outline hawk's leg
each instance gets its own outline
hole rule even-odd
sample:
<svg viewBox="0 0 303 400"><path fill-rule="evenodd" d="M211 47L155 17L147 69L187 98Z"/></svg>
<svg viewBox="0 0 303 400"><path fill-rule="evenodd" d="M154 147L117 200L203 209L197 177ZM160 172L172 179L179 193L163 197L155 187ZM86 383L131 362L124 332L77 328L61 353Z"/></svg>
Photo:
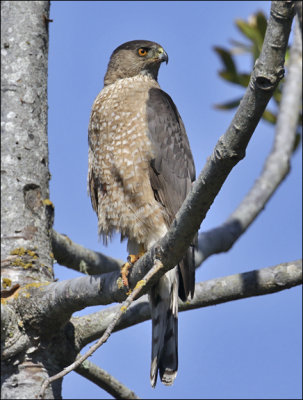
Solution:
<svg viewBox="0 0 303 400"><path fill-rule="evenodd" d="M121 266L121 275L122 281L124 286L128 287L129 285L128 280L127 276L128 277L130 270L138 259L144 255L145 251L144 252L144 248L141 244L140 246L139 253L136 255L130 254L127 258L127 262Z"/></svg>
<svg viewBox="0 0 303 400"><path fill-rule="evenodd" d="M127 261L128 260L125 264L122 265L121 270L121 275L123 284L127 287L129 286L128 281L128 277L130 270L133 266L135 262L139 259L139 255L132 255L132 254L127 257Z"/></svg>

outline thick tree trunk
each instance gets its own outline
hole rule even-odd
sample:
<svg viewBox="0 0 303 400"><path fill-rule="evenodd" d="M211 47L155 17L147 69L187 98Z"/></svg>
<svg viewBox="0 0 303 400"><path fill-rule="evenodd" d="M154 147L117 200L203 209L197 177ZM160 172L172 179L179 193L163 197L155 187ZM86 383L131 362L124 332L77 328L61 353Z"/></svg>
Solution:
<svg viewBox="0 0 303 400"><path fill-rule="evenodd" d="M49 199L49 184L47 125L47 86L49 1L3 1L1 5L1 52L2 56L1 75L2 79L1 86L2 105L1 110L1 145L2 149L1 186L2 279L2 304L4 328L2 359L2 398L34 398L39 391L42 380L48 377L53 367L51 361L46 359L38 343L40 339L31 328L24 326L19 316L18 308L9 300L18 296L19 287L53 281L52 259L50 239L50 232L53 216L53 207ZM56 386L48 388L47 398L60 397L60 381Z"/></svg>

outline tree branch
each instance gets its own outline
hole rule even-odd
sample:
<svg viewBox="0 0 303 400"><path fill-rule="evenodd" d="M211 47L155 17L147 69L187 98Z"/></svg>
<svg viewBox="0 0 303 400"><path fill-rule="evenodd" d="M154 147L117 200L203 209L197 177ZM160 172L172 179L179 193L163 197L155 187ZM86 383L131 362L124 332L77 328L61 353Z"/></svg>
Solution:
<svg viewBox="0 0 303 400"><path fill-rule="evenodd" d="M237 299L276 292L302 283L302 260L298 260L290 263L286 263L261 270L249 272L203 282L196 286L196 292L192 302L180 303L180 311L198 308L205 306L212 305ZM134 290L128 296L122 306L112 308L113 313L101 337L86 353L60 372L45 380L39 393L39 397L43 398L45 390L50 383L62 378L67 374L76 368L106 342L113 331L121 329L120 322L123 324L123 320L128 320L126 313L135 298L137 298L145 285L150 282L157 273L164 268L162 263L158 260L156 260L153 268L149 270L143 280L138 282ZM85 345L85 338L75 337L74 343ZM85 320L86 326L90 325L92 320L92 315L89 315L89 324ZM75 336L77 336L77 326L75 326ZM98 319L100 327L100 313ZM78 323L84 319L79 318ZM86 340L89 338L86 333Z"/></svg>
<svg viewBox="0 0 303 400"><path fill-rule="evenodd" d="M155 260L154 266L148 271L143 280L139 281L134 289L128 296L121 307L117 310L111 321L107 327L101 338L93 345L90 348L84 355L77 358L77 360L67 367L66 367L60 372L45 380L42 385L39 394L39 398L44 398L45 391L49 385L55 381L60 379L73 370L74 370L80 365L101 346L106 342L117 324L130 305L138 295L142 292L142 288L146 285L159 270L163 269L163 264L159 260Z"/></svg>
<svg viewBox="0 0 303 400"><path fill-rule="evenodd" d="M212 305L217 305L225 302L278 292L302 284L302 260L299 260L261 269L214 279L198 283L195 287L195 294L193 299L189 302L184 303L179 300L179 311L186 311L190 309L202 308ZM86 316L78 317L74 317L70 320L74 326L74 332L77 351L89 343L98 338L103 334L116 312L121 307L120 305L108 308ZM114 329L116 331L124 329L150 319L150 306L146 295L133 302Z"/></svg>
<svg viewBox="0 0 303 400"><path fill-rule="evenodd" d="M95 275L119 270L123 262L86 248L70 240L67 236L60 234L54 230L52 230L52 247L55 259L60 264L77 271L91 275Z"/></svg>
<svg viewBox="0 0 303 400"><path fill-rule="evenodd" d="M298 24L295 24L294 37L293 45L291 45L288 72L284 82L281 102L277 120L275 138L272 150L265 162L262 173L249 192L237 208L222 225L209 231L200 233L198 243L198 248L196 252L196 266L200 265L211 255L222 252L228 251L236 241L246 230L264 208L266 204L290 171L290 162L293 152L296 135L297 122L300 113L302 89L302 43L301 36Z"/></svg>
<svg viewBox="0 0 303 400"><path fill-rule="evenodd" d="M94 383L117 399L140 399L136 394L107 372L88 360L85 360L75 371L82 376L86 378Z"/></svg>

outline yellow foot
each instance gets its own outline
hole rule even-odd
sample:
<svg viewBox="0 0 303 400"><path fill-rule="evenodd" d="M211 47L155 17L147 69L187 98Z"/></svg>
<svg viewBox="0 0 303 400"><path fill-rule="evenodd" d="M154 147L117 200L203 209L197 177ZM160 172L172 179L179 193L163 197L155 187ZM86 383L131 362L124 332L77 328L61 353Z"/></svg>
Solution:
<svg viewBox="0 0 303 400"><path fill-rule="evenodd" d="M130 270L133 266L136 261L144 254L144 252L140 252L140 253L136 255L132 255L132 254L127 257L127 262L121 266L121 275L123 284L125 287L129 287L128 278L127 278L129 274Z"/></svg>

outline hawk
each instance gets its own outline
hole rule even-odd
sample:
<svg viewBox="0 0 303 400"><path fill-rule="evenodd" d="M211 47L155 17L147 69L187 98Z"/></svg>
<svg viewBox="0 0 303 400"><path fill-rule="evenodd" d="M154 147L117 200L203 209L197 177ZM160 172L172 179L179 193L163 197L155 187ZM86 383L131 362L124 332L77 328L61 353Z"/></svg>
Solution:
<svg viewBox="0 0 303 400"><path fill-rule="evenodd" d="M89 160L88 183L92 206L98 216L98 231L106 243L114 232L121 232L121 240L128 238L128 253L135 254L149 250L167 231L195 179L195 167L184 125L172 98L160 88L157 79L159 69L162 62L168 62L168 56L163 47L153 41L135 40L120 45L111 55L104 81L104 87L94 101L89 122ZM192 244L178 265L166 273L150 291L149 296L151 305L152 327L152 355L150 375L151 385L155 388L158 372L162 382L167 385L171 385L176 377L178 366L178 296L184 301L194 294L195 275L194 264L194 247Z"/></svg>

